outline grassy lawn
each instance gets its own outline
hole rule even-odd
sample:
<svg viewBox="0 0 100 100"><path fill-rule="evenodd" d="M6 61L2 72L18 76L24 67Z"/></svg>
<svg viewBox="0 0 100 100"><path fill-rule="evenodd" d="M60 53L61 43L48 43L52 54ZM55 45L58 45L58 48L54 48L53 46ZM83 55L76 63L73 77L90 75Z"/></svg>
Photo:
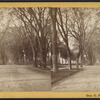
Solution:
<svg viewBox="0 0 100 100"><path fill-rule="evenodd" d="M71 75L75 73L83 70L83 68L77 69L77 68L75 68L75 66L73 66L73 69L71 70L65 67L65 66L62 66L61 65L59 66L59 72L55 73L51 71L51 82L53 85L55 82L57 82L63 79L63 78L69 77ZM64 67L65 67L65 68Z"/></svg>

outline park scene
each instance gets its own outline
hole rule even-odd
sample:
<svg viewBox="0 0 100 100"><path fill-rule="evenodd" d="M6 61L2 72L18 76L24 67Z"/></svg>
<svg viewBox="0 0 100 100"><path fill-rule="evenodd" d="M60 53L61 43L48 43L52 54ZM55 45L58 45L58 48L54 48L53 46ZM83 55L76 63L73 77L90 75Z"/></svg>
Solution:
<svg viewBox="0 0 100 100"><path fill-rule="evenodd" d="M100 8L55 8L54 10L53 8L54 13L53 22L52 44L52 60L51 79L51 91L60 92L95 92L100 91L100 85L99 87L100 81L100 48L100 23Z"/></svg>
<svg viewBox="0 0 100 100"><path fill-rule="evenodd" d="M65 92L99 92L100 90L100 33L100 8L68 8L36 7L21 7L19 8L0 8L0 92L19 92L42 91Z"/></svg>
<svg viewBox="0 0 100 100"><path fill-rule="evenodd" d="M51 45L50 32L50 18L48 14L48 9L44 8L0 8L0 91L5 91L3 92L9 91L15 92L14 91L20 92L41 91L50 91L51 89L51 65L50 60L51 60L49 55Z"/></svg>

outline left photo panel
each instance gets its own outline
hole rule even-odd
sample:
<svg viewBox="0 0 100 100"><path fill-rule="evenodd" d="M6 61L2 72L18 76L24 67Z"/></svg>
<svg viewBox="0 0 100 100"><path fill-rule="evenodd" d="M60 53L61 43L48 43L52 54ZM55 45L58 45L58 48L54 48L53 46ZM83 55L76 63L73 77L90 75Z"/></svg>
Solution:
<svg viewBox="0 0 100 100"><path fill-rule="evenodd" d="M50 91L51 89L51 42L51 24L49 8L42 8L38 7L32 8L27 8L23 7L25 8L0 8L0 92L26 92L45 91Z"/></svg>

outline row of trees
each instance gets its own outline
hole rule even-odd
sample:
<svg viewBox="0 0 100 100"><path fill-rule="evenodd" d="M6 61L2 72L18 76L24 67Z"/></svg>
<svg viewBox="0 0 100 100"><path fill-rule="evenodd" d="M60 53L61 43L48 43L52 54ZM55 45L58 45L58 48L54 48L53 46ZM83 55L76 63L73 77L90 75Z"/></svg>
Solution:
<svg viewBox="0 0 100 100"><path fill-rule="evenodd" d="M46 69L47 67L47 54L49 54L50 50L51 40L50 36L51 30L50 21L50 17L48 13L49 13L48 10L50 9L44 8L14 8L14 11L16 11L15 15L19 18L22 23L21 22L21 26L19 30L20 31L22 31L25 37L28 41L29 44L26 45L30 45L30 48L30 49L29 48L25 47L23 49L26 55L26 52L30 52L29 51L31 49L32 59L33 64L35 67L42 66L42 68ZM25 40L26 43L26 41L24 38L22 42ZM28 51L27 51L25 50L29 50ZM23 46L25 46L24 44Z"/></svg>
<svg viewBox="0 0 100 100"><path fill-rule="evenodd" d="M57 37L60 38L61 36L63 40L63 44L65 44L67 54L68 64L70 68L71 69L72 69L72 65L71 62L73 53L74 53L74 55L76 59L76 67L79 68L79 58L80 60L80 66L82 67L85 60L89 61L88 65L89 64L94 64L96 61L96 57L95 52L97 52L97 55L99 55L98 51L96 51L95 50L94 45L97 44L98 41L92 36L99 36L99 34L97 35L96 33L98 33L97 30L100 30L99 23L98 15L99 11L99 9L92 9L93 12L94 10L94 14L92 11L91 13L91 9L83 8L70 8L66 9L57 8L53 9L56 11L57 10L55 21L54 21L56 25L56 31L57 32L53 32L52 36L55 33L55 34L59 34L61 35ZM72 51L70 46L71 40L70 42L71 36L74 40L73 52ZM52 71L56 72L58 71L58 67L56 62L54 66L52 67L56 68ZM100 46L99 43L97 47L99 47ZM57 60L57 57L54 59ZM54 35L55 37L58 35ZM55 41L54 39L53 44ZM56 56L58 55L56 54L55 54ZM57 39L56 40L57 42ZM54 50L54 47L53 48ZM55 49L56 51L56 48Z"/></svg>
<svg viewBox="0 0 100 100"><path fill-rule="evenodd" d="M97 58L99 58L99 50L100 46L98 43L100 40L98 37L100 32L98 31L100 30L99 23L99 8L94 8L96 9L90 8L53 8L37 7L35 8L7 8L8 11L10 16L10 21L8 20L9 23L7 27L2 32L1 41L3 38L2 47L0 44L0 51L3 56L1 56L3 60L3 64L8 62L10 57L10 60L14 61L13 62L13 63L20 64L33 64L34 67L40 67L44 69L48 69L48 68L52 67L54 73L58 71L59 62L58 64L59 54L60 54L62 58L67 59L70 69L72 69L72 60L76 60L76 67L79 68L79 64L82 68L83 64L84 63L93 64L95 63Z"/></svg>

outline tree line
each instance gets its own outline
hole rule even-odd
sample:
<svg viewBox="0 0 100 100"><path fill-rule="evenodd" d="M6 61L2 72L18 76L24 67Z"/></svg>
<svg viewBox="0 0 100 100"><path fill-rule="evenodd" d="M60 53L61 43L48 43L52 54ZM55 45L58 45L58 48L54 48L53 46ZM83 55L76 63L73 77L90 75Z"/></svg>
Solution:
<svg viewBox="0 0 100 100"><path fill-rule="evenodd" d="M58 72L59 68L59 63L58 61L60 57L61 57L67 60L69 68L72 69L73 64L72 61L76 61L76 68L82 67L84 63L89 64L93 64L96 62L96 58L99 58L99 49L100 45L96 42L100 41L98 37L100 32L99 21L99 8L53 8L41 7L37 7L33 8L32 7L28 8L8 8L11 10L9 14L11 18L9 22L9 26L3 30L7 31L2 43L4 50L0 49L0 54L4 54L5 58L3 58L4 56L0 56L5 63L7 63L9 56L12 58L14 63L19 64L33 64L34 67L40 67L43 69L51 69L52 67L53 72ZM7 49L10 53L11 51L12 55L8 55ZM2 48L1 44L0 48ZM2 34L4 34L3 31ZM5 52L5 53L2 52L6 51Z"/></svg>

